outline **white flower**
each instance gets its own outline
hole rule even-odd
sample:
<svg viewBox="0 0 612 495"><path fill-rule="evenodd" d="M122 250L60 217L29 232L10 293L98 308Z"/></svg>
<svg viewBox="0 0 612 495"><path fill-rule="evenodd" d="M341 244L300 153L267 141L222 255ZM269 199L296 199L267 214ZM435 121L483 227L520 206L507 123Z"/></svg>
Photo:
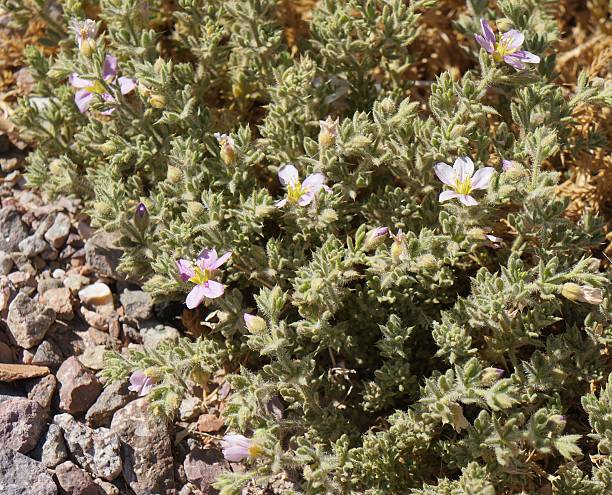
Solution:
<svg viewBox="0 0 612 495"><path fill-rule="evenodd" d="M322 173L315 173L310 175L301 183L297 169L292 164L287 164L279 169L278 174L280 182L287 188L287 197L276 202L276 207L281 207L286 206L287 202L301 206L306 206L311 203L317 193L322 189L329 192L332 190L325 185L326 179Z"/></svg>
<svg viewBox="0 0 612 495"><path fill-rule="evenodd" d="M468 157L460 157L455 160L453 167L443 163L438 163L433 167L438 178L445 184L451 187L453 190L446 190L441 193L438 201L443 202L457 197L465 206L474 206L480 204L469 194L474 190L487 188L495 169L491 167L485 167L474 173L474 162Z"/></svg>

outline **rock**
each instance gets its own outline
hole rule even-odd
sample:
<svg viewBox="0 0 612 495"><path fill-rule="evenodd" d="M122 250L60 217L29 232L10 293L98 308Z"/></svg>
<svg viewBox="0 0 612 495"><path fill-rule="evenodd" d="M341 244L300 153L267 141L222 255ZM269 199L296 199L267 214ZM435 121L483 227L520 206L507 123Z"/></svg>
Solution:
<svg viewBox="0 0 612 495"><path fill-rule="evenodd" d="M108 351L104 345L96 345L98 346L90 347L86 348L84 353L78 357L81 363L86 367L96 371L100 370L104 368L104 354Z"/></svg>
<svg viewBox="0 0 612 495"><path fill-rule="evenodd" d="M129 318L140 320L146 320L152 316L153 308L153 304L149 295L143 291L139 290L130 291L126 289L120 296L120 301L124 309L124 315Z"/></svg>
<svg viewBox="0 0 612 495"><path fill-rule="evenodd" d="M15 360L15 355L12 348L8 344L4 342L0 341L0 381L13 381L11 380L3 380L2 363L13 363ZM3 293L4 292L0 291L0 311L4 310L1 303ZM7 376L11 376L8 373Z"/></svg>
<svg viewBox="0 0 612 495"><path fill-rule="evenodd" d="M38 281L37 290L41 297L47 290L63 287L63 285L61 281L50 278L43 278Z"/></svg>
<svg viewBox="0 0 612 495"><path fill-rule="evenodd" d="M50 424L46 434L42 436L35 450L30 454L33 458L39 461L48 468L53 468L67 459L68 455L61 428L54 424Z"/></svg>
<svg viewBox="0 0 612 495"><path fill-rule="evenodd" d="M110 426L111 420L114 413L123 407L136 395L128 390L129 383L116 381L109 384L102 392L96 401L87 412L86 417L87 422L91 427Z"/></svg>
<svg viewBox="0 0 612 495"><path fill-rule="evenodd" d="M202 412L201 407L201 400L196 397L189 397L182 400L179 409L179 416L182 421L186 421L194 418Z"/></svg>
<svg viewBox="0 0 612 495"><path fill-rule="evenodd" d="M111 483L101 480L97 479L93 481L100 487L102 491L100 492L104 495L121 495L120 491L119 490L116 486Z"/></svg>
<svg viewBox="0 0 612 495"><path fill-rule="evenodd" d="M55 312L51 309L39 304L20 292L15 298L9 306L7 324L10 331L18 346L27 349L41 342L50 326L55 322Z"/></svg>
<svg viewBox="0 0 612 495"><path fill-rule="evenodd" d="M56 370L61 365L64 359L60 351L56 345L49 340L45 340L40 343L33 357L32 362L33 365L47 366Z"/></svg>
<svg viewBox="0 0 612 495"><path fill-rule="evenodd" d="M28 392L28 399L33 400L42 406L45 410L49 410L57 385L57 380L54 375L50 374L42 378L33 380L26 382L26 389Z"/></svg>
<svg viewBox="0 0 612 495"><path fill-rule="evenodd" d="M120 448L120 441L118 435L107 428L92 429L78 422L70 414L60 414L53 417L53 422L61 427L66 443L71 454L79 465L96 477L111 481L121 474L122 462L119 454Z"/></svg>
<svg viewBox="0 0 612 495"><path fill-rule="evenodd" d="M88 285L91 282L88 278L81 275L70 275L65 278L63 282L64 286L73 292L77 292L84 286Z"/></svg>
<svg viewBox="0 0 612 495"><path fill-rule="evenodd" d="M14 263L10 256L6 252L2 251L0 251L0 275L8 275L11 271L13 267Z"/></svg>
<svg viewBox="0 0 612 495"><path fill-rule="evenodd" d="M176 328L161 324L145 327L140 330L140 333L143 339L144 347L155 348L163 341L170 340L178 340L180 336L179 332Z"/></svg>
<svg viewBox="0 0 612 495"><path fill-rule="evenodd" d="M70 356L60 367L56 375L60 385L59 393L60 399L59 407L63 411L71 413L78 413L85 412L96 400L101 392L102 387L96 376L84 367L75 356Z"/></svg>
<svg viewBox="0 0 612 495"><path fill-rule="evenodd" d="M123 473L124 478L132 490L138 495L148 495L154 493L164 494L175 488L172 450L171 433L167 424L154 418L148 411L146 398L141 398L128 404L114 414L111 424L111 430L117 433L123 442L122 449L122 455L124 460Z"/></svg>
<svg viewBox="0 0 612 495"><path fill-rule="evenodd" d="M100 330L108 329L109 317L96 311L92 311L84 307L81 307L80 310L81 315L86 322L91 326Z"/></svg>
<svg viewBox="0 0 612 495"><path fill-rule="evenodd" d="M43 431L46 421L46 415L44 409L36 402L20 397L16 397L0 403L0 445L22 453L28 452L35 447Z"/></svg>
<svg viewBox="0 0 612 495"><path fill-rule="evenodd" d="M212 414L203 414L199 416L197 423L197 431L205 433L211 433L219 431L224 425L223 419Z"/></svg>
<svg viewBox="0 0 612 495"><path fill-rule="evenodd" d="M9 287L6 286L0 289L0 313L4 312L4 311L8 306L9 301L11 294L11 290L10 292ZM7 282L3 282L0 278L0 285L3 285Z"/></svg>
<svg viewBox="0 0 612 495"><path fill-rule="evenodd" d="M4 364L0 363L0 382L8 382L42 376L50 374L49 368L42 366L38 366L23 364Z"/></svg>
<svg viewBox="0 0 612 495"><path fill-rule="evenodd" d="M90 285L79 291L78 295L82 303L95 306L105 306L113 303L112 293L108 285L101 283L95 283Z"/></svg>
<svg viewBox="0 0 612 495"><path fill-rule="evenodd" d="M116 234L111 234L101 231L99 231L87 240L85 244L85 252L87 264L96 272L100 275L108 277L117 280L126 280L123 276L118 273L118 267L123 250L115 246L119 236Z"/></svg>
<svg viewBox="0 0 612 495"><path fill-rule="evenodd" d="M29 234L27 225L21 220L21 213L13 206L7 206L7 207L0 209L0 250L7 252L17 251L20 242L26 238Z"/></svg>
<svg viewBox="0 0 612 495"><path fill-rule="evenodd" d="M61 488L65 491L67 495L99 495L103 493L101 489L94 481L90 475L70 461L66 461L58 466L55 470L56 477Z"/></svg>
<svg viewBox="0 0 612 495"><path fill-rule="evenodd" d="M47 243L38 235L34 234L24 239L20 242L18 246L19 250L28 257L31 258L38 255L47 249L48 247Z"/></svg>
<svg viewBox="0 0 612 495"><path fill-rule="evenodd" d="M57 487L45 468L42 464L24 455L0 445L0 488L2 495L57 495Z"/></svg>
<svg viewBox="0 0 612 495"><path fill-rule="evenodd" d="M225 460L221 452L217 450L194 448L186 457L183 465L187 479L205 493L210 495L220 493L211 486L216 480L219 474L227 470L229 466Z"/></svg>
<svg viewBox="0 0 612 495"><path fill-rule="evenodd" d="M48 306L54 310L58 318L69 321L74 317L74 315L71 298L71 294L70 290L64 287L54 288L49 289L42 294L39 299L41 304Z"/></svg>
<svg viewBox="0 0 612 495"><path fill-rule="evenodd" d="M58 249L62 247L69 235L71 225L70 223L70 219L65 213L59 213L55 218L53 225L48 229L44 235L44 238L48 241L50 245L56 249Z"/></svg>

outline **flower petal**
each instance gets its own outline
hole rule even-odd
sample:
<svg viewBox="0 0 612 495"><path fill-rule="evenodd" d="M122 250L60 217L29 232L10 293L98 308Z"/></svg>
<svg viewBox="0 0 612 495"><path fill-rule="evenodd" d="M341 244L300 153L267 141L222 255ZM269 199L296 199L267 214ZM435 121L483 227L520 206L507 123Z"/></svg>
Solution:
<svg viewBox="0 0 612 495"><path fill-rule="evenodd" d="M240 446L232 446L223 449L223 454L225 459L230 462L239 462L247 458L249 455L248 449L244 447Z"/></svg>
<svg viewBox="0 0 612 495"><path fill-rule="evenodd" d="M287 201L286 197L275 202L275 206L279 208L281 208L285 206L286 205L288 200Z"/></svg>
<svg viewBox="0 0 612 495"><path fill-rule="evenodd" d="M279 169L278 174L279 179L282 185L285 186L299 182L299 175L297 169L291 164L286 164Z"/></svg>
<svg viewBox="0 0 612 495"><path fill-rule="evenodd" d="M230 252L225 253L225 254L218 258L214 264L214 269L216 269L218 268L226 262L232 255L232 253Z"/></svg>
<svg viewBox="0 0 612 495"><path fill-rule="evenodd" d="M485 40L494 45L496 40L495 34L486 19L482 18L480 20L481 29Z"/></svg>
<svg viewBox="0 0 612 495"><path fill-rule="evenodd" d="M215 270L214 266L217 261L218 257L216 249L206 249L202 250L200 254L197 257L196 262L199 268L203 270Z"/></svg>
<svg viewBox="0 0 612 495"><path fill-rule="evenodd" d="M103 67L103 78L105 81L109 81L113 79L116 75L117 71L117 58L111 55L106 55L104 60Z"/></svg>
<svg viewBox="0 0 612 495"><path fill-rule="evenodd" d="M444 163L440 162L434 166L434 170L437 177L445 184L451 186L455 186L457 177L455 170L450 166Z"/></svg>
<svg viewBox="0 0 612 495"><path fill-rule="evenodd" d="M186 299L186 305L188 309L194 309L200 305L203 300L206 296L207 288L203 285L195 285L188 295Z"/></svg>
<svg viewBox="0 0 612 495"><path fill-rule="evenodd" d="M468 195L461 195L460 194L459 199L464 205L469 206L474 206L479 204L472 196Z"/></svg>
<svg viewBox="0 0 612 495"><path fill-rule="evenodd" d="M81 77L77 74L76 73L72 73L69 77L69 82L73 87L78 88L84 88L88 87L92 85L92 81Z"/></svg>
<svg viewBox="0 0 612 495"><path fill-rule="evenodd" d="M494 44L485 39L484 37L478 34L475 34L474 37L478 44L489 53L493 53L494 49Z"/></svg>
<svg viewBox="0 0 612 495"><path fill-rule="evenodd" d="M177 267L182 280L186 281L195 276L195 272L191 261L183 259L176 260Z"/></svg>
<svg viewBox="0 0 612 495"><path fill-rule="evenodd" d="M75 103L81 113L85 113L88 109L90 105L93 94L86 90L82 89L75 92Z"/></svg>
<svg viewBox="0 0 612 495"><path fill-rule="evenodd" d="M314 193L312 192L307 192L300 197L298 201L298 205L301 206L306 206L311 203L314 198Z"/></svg>
<svg viewBox="0 0 612 495"><path fill-rule="evenodd" d="M304 180L302 184L302 188L308 192L316 193L325 185L326 179L325 175L321 173L313 173Z"/></svg>
<svg viewBox="0 0 612 495"><path fill-rule="evenodd" d="M439 196L439 202L443 202L451 199L459 197L459 194L452 190L446 190L442 192L441 192Z"/></svg>
<svg viewBox="0 0 612 495"><path fill-rule="evenodd" d="M212 299L217 298L223 295L225 287L221 283L211 280L210 280L203 284L205 297Z"/></svg>
<svg viewBox="0 0 612 495"><path fill-rule="evenodd" d="M455 160L453 167L456 174L456 178L462 183L466 181L469 178L471 178L474 172L474 164L472 160L468 157L460 157Z"/></svg>
<svg viewBox="0 0 612 495"><path fill-rule="evenodd" d="M520 50L513 53L512 56L519 59L521 61L527 63L539 63L540 61L540 57L530 52L524 50Z"/></svg>
<svg viewBox="0 0 612 495"><path fill-rule="evenodd" d="M494 167L485 167L480 169L473 175L471 185L471 189L486 189L488 186L492 176L495 171Z"/></svg>
<svg viewBox="0 0 612 495"><path fill-rule="evenodd" d="M503 159L502 162L502 167L504 172L508 172L510 170L515 167L515 161L511 160Z"/></svg>
<svg viewBox="0 0 612 495"><path fill-rule="evenodd" d="M501 35L500 44L504 46L509 50L514 51L518 50L522 45L524 41L524 35L518 30L513 29Z"/></svg>
<svg viewBox="0 0 612 495"><path fill-rule="evenodd" d="M503 58L505 62L513 67L518 70L521 70L526 68L525 64L523 63L517 58L512 55L505 55Z"/></svg>
<svg viewBox="0 0 612 495"><path fill-rule="evenodd" d="M118 81L120 88L121 94L124 95L128 94L136 88L137 84L135 80L128 77L120 77L119 76Z"/></svg>

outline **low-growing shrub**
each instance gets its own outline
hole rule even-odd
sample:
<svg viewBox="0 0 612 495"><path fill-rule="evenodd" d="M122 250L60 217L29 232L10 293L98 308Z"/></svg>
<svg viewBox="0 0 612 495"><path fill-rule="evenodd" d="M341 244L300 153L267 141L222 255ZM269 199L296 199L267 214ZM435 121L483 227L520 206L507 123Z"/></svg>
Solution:
<svg viewBox="0 0 612 495"><path fill-rule="evenodd" d="M265 0L99 0L62 0L63 17L47 15L49 42L59 46L51 58L31 47L26 54L37 86L19 105L18 122L35 147L29 158L29 181L52 195L71 194L85 198L95 227L119 233L125 253L120 267L160 301L183 300L202 318L202 337L109 357L105 375L118 380L139 369L151 379L150 405L156 413L171 419L183 397L225 365L234 389L224 413L229 433L223 446L233 460L247 459L248 471L225 474L216 484L224 494L238 493L249 479L261 484L282 473L294 484L286 493L325 494L480 494L511 493L604 494L612 492L612 386L608 348L611 343L609 277L599 266L603 223L589 210L576 222L565 217L568 200L555 192L560 176L550 165L559 157L601 153L605 142L595 132L581 140L571 138L574 113L583 105L611 106L611 84L582 75L571 89L556 82L557 3L545 0L469 0L461 10L458 2L425 0L322 0L318 3ZM408 76L437 54L418 52L423 16L451 6L458 9L454 51L470 68L459 74L455 67L419 82ZM44 2L1 1L17 22L45 13Z"/></svg>

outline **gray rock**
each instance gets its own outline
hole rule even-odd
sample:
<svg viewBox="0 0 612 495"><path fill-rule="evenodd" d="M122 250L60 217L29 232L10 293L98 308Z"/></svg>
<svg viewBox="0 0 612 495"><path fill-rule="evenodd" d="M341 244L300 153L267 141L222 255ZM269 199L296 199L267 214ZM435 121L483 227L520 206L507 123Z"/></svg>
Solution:
<svg viewBox="0 0 612 495"><path fill-rule="evenodd" d="M38 281L37 290L41 297L47 290L58 288L63 286L62 281L51 278L43 278Z"/></svg>
<svg viewBox="0 0 612 495"><path fill-rule="evenodd" d="M107 428L92 429L78 422L69 414L55 415L53 422L62 428L68 449L78 464L94 476L110 481L118 477L122 469L122 462L119 454L120 448L120 441L118 435Z"/></svg>
<svg viewBox="0 0 612 495"><path fill-rule="evenodd" d="M19 250L28 257L33 257L38 255L47 249L48 245L43 238L35 234L26 238L20 242L18 246Z"/></svg>
<svg viewBox="0 0 612 495"><path fill-rule="evenodd" d="M86 263L99 275L119 280L125 280L125 277L118 272L118 267L122 253L122 250L116 246L118 239L118 235L99 231L87 240L85 244Z"/></svg>
<svg viewBox="0 0 612 495"><path fill-rule="evenodd" d="M57 386L57 381L54 375L50 374L39 379L34 379L26 383L26 389L28 392L28 399L35 401L46 410L50 408L54 393Z"/></svg>
<svg viewBox="0 0 612 495"><path fill-rule="evenodd" d="M53 468L67 459L68 455L61 428L54 424L50 424L46 435L42 436L35 450L31 452L31 457L39 461L48 468Z"/></svg>
<svg viewBox="0 0 612 495"><path fill-rule="evenodd" d="M123 407L135 397L135 394L128 390L129 383L116 381L109 384L102 392L96 401L87 412L86 417L87 422L91 427L110 426L111 420L114 413Z"/></svg>
<svg viewBox="0 0 612 495"><path fill-rule="evenodd" d="M187 479L205 493L211 495L220 493L211 486L216 480L219 474L229 469L229 464L225 460L221 452L217 450L194 448L186 457L183 465Z"/></svg>
<svg viewBox="0 0 612 495"><path fill-rule="evenodd" d="M47 230L44 236L51 246L57 249L62 247L69 235L71 225L70 223L70 219L65 213L59 213L55 218L53 225Z"/></svg>
<svg viewBox="0 0 612 495"><path fill-rule="evenodd" d="M104 354L108 351L104 345L97 345L92 347L87 347L82 355L78 356L78 358L83 365L88 368L96 371L100 370L104 368Z"/></svg>
<svg viewBox="0 0 612 495"><path fill-rule="evenodd" d="M7 206L7 207L0 209L0 250L8 252L16 251L18 249L19 243L27 237L29 233L27 225L21 220L21 213L13 206Z"/></svg>
<svg viewBox="0 0 612 495"><path fill-rule="evenodd" d="M64 361L57 372L56 376L60 384L60 391L59 389L60 401L59 406L62 411L73 413L79 413L87 411L96 400L102 391L102 387L96 376L92 372L85 368L75 356L72 356Z"/></svg>
<svg viewBox="0 0 612 495"><path fill-rule="evenodd" d="M131 402L114 414L111 425L111 430L117 433L123 442L122 453L124 462L123 471L123 476L130 487L137 495L149 495L153 493L165 494L174 489L175 485L172 451L172 435L168 425L152 416L148 410L146 397Z"/></svg>
<svg viewBox="0 0 612 495"><path fill-rule="evenodd" d="M46 415L44 409L36 402L20 397L16 397L3 401L0 405L0 445L22 453L26 453L33 449L37 444L42 433L46 422Z"/></svg>
<svg viewBox="0 0 612 495"><path fill-rule="evenodd" d="M40 463L24 455L0 445L0 494L5 495L58 495L57 487L43 465Z"/></svg>
<svg viewBox="0 0 612 495"><path fill-rule="evenodd" d="M120 301L124 309L124 313L126 317L141 320L146 320L152 316L153 308L153 303L150 296L146 292L139 290L130 291L126 289L120 296Z"/></svg>
<svg viewBox="0 0 612 495"><path fill-rule="evenodd" d="M147 326L140 329L140 335L142 336L144 347L155 348L162 342L168 340L178 340L180 336L179 331L175 328L167 325L157 324L158 325Z"/></svg>
<svg viewBox="0 0 612 495"><path fill-rule="evenodd" d="M101 493L105 495L121 495L121 493L117 487L111 483L101 480L97 479L93 481L100 487L102 491Z"/></svg>
<svg viewBox="0 0 612 495"><path fill-rule="evenodd" d="M6 252L2 251L0 251L0 276L3 275L8 275L11 271L13 267L14 264L12 258Z"/></svg>
<svg viewBox="0 0 612 495"><path fill-rule="evenodd" d="M64 279L63 283L65 287L69 289L73 292L77 292L84 286L88 285L91 282L88 278L81 275L69 275Z"/></svg>
<svg viewBox="0 0 612 495"><path fill-rule="evenodd" d="M48 308L36 302L24 294L20 293L15 298L9 306L7 321L8 328L18 346L27 349L41 342L50 326L55 322L55 312L50 308Z"/></svg>
<svg viewBox="0 0 612 495"><path fill-rule="evenodd" d="M62 489L68 495L99 495L103 493L101 488L96 484L91 476L70 461L67 461L56 467L55 473L59 484Z"/></svg>
<svg viewBox="0 0 612 495"><path fill-rule="evenodd" d="M45 340L40 343L35 352L31 364L45 366L56 370L62 363L64 359L60 351L56 345L49 340Z"/></svg>

